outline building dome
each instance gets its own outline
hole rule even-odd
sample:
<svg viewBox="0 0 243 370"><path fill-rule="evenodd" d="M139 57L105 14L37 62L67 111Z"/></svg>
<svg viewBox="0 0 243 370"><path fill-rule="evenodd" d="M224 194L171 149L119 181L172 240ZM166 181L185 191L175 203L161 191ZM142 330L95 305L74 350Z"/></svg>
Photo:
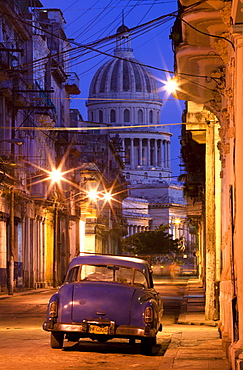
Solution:
<svg viewBox="0 0 243 370"><path fill-rule="evenodd" d="M128 27L123 24L119 27L118 26L117 33L117 34L127 32L129 31Z"/></svg>
<svg viewBox="0 0 243 370"><path fill-rule="evenodd" d="M89 98L111 98L109 97L124 98L129 97L129 99L140 99L156 101L160 101L157 83L153 75L149 69L136 59L134 58L133 51L130 46L130 42L129 29L123 24L117 29L116 48L114 51L114 58L108 61L99 68L93 78L90 87Z"/></svg>

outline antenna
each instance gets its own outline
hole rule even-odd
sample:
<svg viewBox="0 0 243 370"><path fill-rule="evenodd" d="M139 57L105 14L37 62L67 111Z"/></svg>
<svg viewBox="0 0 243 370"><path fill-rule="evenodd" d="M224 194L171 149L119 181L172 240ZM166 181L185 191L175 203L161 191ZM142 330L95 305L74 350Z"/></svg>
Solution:
<svg viewBox="0 0 243 370"><path fill-rule="evenodd" d="M122 11L122 25L124 25L124 8Z"/></svg>

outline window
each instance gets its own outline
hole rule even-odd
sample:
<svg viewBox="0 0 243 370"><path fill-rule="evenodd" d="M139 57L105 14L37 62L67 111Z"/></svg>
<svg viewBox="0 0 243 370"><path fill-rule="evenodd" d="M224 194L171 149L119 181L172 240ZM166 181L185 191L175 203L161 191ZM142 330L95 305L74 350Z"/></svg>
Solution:
<svg viewBox="0 0 243 370"><path fill-rule="evenodd" d="M138 111L138 123L143 123L143 112L140 108Z"/></svg>
<svg viewBox="0 0 243 370"><path fill-rule="evenodd" d="M126 174L126 179L130 179L130 173L128 171Z"/></svg>
<svg viewBox="0 0 243 370"><path fill-rule="evenodd" d="M119 283L124 284L132 284L133 274L133 270L130 268L121 266L111 265L82 265L81 280L84 281L102 281Z"/></svg>
<svg viewBox="0 0 243 370"><path fill-rule="evenodd" d="M146 171L144 174L144 179L148 179L148 173Z"/></svg>
<svg viewBox="0 0 243 370"><path fill-rule="evenodd" d="M66 283L70 283L77 282L79 279L79 267L81 266L76 266L74 267L70 270L66 279Z"/></svg>
<svg viewBox="0 0 243 370"><path fill-rule="evenodd" d="M151 109L149 112L149 123L152 124L153 122L153 112Z"/></svg>
<svg viewBox="0 0 243 370"><path fill-rule="evenodd" d="M94 120L94 115L92 110L90 113L90 119L92 123Z"/></svg>
<svg viewBox="0 0 243 370"><path fill-rule="evenodd" d="M99 110L99 122L102 123L103 123L103 111L101 110Z"/></svg>
<svg viewBox="0 0 243 370"><path fill-rule="evenodd" d="M130 122L130 111L127 109L125 109L124 112L124 122Z"/></svg>
<svg viewBox="0 0 243 370"><path fill-rule="evenodd" d="M116 112L113 108L110 113L110 122L112 123L116 122Z"/></svg>
<svg viewBox="0 0 243 370"><path fill-rule="evenodd" d="M135 270L134 279L134 285L139 286L144 288L148 288L148 285L147 280L145 276L141 271L137 270Z"/></svg>

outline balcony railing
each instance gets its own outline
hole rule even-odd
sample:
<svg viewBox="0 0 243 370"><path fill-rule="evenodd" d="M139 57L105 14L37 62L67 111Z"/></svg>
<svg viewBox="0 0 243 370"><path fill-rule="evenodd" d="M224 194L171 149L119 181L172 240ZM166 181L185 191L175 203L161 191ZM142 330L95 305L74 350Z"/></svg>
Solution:
<svg viewBox="0 0 243 370"><path fill-rule="evenodd" d="M66 81L65 87L67 92L70 94L78 95L81 92L79 88L79 78L75 72L70 72Z"/></svg>

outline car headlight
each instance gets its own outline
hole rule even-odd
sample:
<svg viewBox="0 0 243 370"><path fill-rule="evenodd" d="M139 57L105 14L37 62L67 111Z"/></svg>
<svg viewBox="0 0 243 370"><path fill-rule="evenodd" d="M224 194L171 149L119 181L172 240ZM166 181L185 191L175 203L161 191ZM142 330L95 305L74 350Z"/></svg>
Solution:
<svg viewBox="0 0 243 370"><path fill-rule="evenodd" d="M57 303L58 302L54 301L52 303L51 301L49 313L51 318L57 317Z"/></svg>

